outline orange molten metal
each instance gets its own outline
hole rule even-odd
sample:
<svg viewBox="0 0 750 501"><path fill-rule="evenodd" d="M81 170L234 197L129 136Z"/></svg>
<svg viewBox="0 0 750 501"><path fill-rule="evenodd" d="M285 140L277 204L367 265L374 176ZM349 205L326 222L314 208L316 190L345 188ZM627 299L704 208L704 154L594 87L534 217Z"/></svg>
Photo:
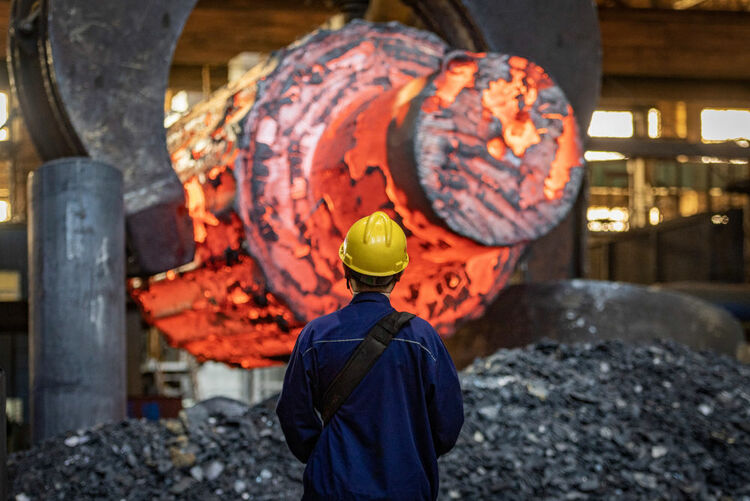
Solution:
<svg viewBox="0 0 750 501"><path fill-rule="evenodd" d="M213 359L250 368L276 363L289 353L304 322L344 305L349 300L337 251L350 224L374 210L383 210L405 227L411 263L392 296L395 308L411 311L431 321L442 335L450 335L459 321L480 316L507 281L526 243L550 230L571 207L581 178L581 150L572 110L559 89L540 68L522 58L449 50L433 35L400 26L356 22L337 32L319 31L302 40L199 107L169 130L169 143L176 170L185 184L199 250L192 268L144 282L131 290L149 319L174 345L186 348L200 359Z"/></svg>

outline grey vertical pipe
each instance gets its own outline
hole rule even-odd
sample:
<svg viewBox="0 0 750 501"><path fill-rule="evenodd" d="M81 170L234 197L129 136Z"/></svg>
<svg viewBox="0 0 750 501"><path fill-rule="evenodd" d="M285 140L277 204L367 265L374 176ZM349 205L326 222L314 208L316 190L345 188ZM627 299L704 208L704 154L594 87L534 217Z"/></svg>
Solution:
<svg viewBox="0 0 750 501"><path fill-rule="evenodd" d="M121 172L109 165L86 158L64 158L46 163L31 175L29 181L29 251L30 303L29 314L30 404L33 441L37 443L51 436L70 430L123 419L126 407L125 304L125 253L123 183Z"/></svg>
<svg viewBox="0 0 750 501"><path fill-rule="evenodd" d="M0 368L0 500L6 500L8 488L7 463L7 441L6 394L6 387L5 374L2 368Z"/></svg>

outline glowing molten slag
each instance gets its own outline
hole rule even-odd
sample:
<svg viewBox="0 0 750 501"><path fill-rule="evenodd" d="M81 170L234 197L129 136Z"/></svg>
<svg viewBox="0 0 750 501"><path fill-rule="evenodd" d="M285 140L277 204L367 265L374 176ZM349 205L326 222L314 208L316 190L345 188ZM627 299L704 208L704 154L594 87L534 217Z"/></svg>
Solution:
<svg viewBox="0 0 750 501"><path fill-rule="evenodd" d="M169 130L174 166L184 181L199 248L193 266L162 279L153 278L132 291L150 321L162 330L171 342L199 356L251 368L276 363L290 352L303 323L344 305L349 299L337 250L350 224L377 209L387 212L406 229L411 263L392 296L395 308L411 311L430 321L444 335L451 335L458 321L480 315L507 281L526 243L547 231L562 218L573 201L581 175L581 152L573 115L561 92L541 69L521 58L449 51L435 36L396 25L374 25L356 22L337 32L318 31L277 56L265 69L245 77L244 87L224 90Z"/></svg>

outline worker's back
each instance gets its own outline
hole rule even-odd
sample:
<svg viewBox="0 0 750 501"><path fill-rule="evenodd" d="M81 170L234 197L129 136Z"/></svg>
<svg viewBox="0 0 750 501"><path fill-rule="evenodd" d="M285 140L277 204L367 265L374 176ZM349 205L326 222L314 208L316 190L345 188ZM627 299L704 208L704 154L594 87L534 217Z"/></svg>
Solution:
<svg viewBox="0 0 750 501"><path fill-rule="evenodd" d="M436 499L438 486L437 456L447 452L454 444L463 422L462 400L455 368L437 333L422 319L414 318L398 333L383 354L324 428L318 414L323 394L354 350L378 320L393 310L386 295L375 292L365 292L356 295L350 304L343 309L310 322L301 333L291 358L277 412L291 451L302 461L307 463L304 477L305 499L407 500Z"/></svg>

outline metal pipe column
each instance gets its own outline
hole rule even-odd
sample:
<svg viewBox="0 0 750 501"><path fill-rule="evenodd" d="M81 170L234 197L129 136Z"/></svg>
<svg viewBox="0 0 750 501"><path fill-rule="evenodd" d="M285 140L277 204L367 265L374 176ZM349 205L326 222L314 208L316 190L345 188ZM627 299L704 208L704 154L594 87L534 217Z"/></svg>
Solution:
<svg viewBox="0 0 750 501"><path fill-rule="evenodd" d="M30 402L32 438L35 443L62 432L123 419L126 407L125 330L125 253L123 185L122 173L109 165L86 158L61 158L43 165L29 178L29 318Z"/></svg>

